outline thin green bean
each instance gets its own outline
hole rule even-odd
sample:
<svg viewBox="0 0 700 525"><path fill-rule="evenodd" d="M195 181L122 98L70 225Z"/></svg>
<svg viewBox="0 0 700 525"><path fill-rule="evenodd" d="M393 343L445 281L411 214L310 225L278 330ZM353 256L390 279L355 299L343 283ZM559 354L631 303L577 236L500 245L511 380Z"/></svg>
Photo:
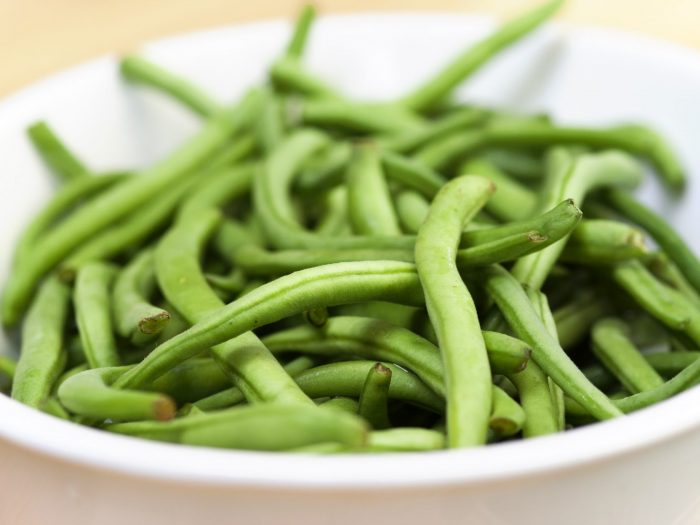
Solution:
<svg viewBox="0 0 700 525"><path fill-rule="evenodd" d="M87 177L91 175L89 170L66 146L47 123L43 121L39 121L34 123L28 127L27 133L33 145L44 161L52 170L62 182L65 182Z"/></svg>
<svg viewBox="0 0 700 525"><path fill-rule="evenodd" d="M392 377L391 369L377 362L368 372L359 397L359 401L358 414L366 420L374 430L388 429L391 425L389 420L388 409L389 390Z"/></svg>

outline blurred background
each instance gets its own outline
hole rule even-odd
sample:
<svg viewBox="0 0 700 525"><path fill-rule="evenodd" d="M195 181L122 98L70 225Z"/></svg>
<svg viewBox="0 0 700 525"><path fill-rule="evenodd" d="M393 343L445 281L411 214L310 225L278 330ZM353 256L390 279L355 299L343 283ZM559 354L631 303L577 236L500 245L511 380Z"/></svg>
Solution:
<svg viewBox="0 0 700 525"><path fill-rule="evenodd" d="M128 51L138 47L141 42L167 35L218 25L224 25L267 18L292 16L304 2L297 0L0 0L0 96L6 95L37 79L75 64L107 53ZM570 0L558 19L575 24L594 24L647 34L690 46L700 48L700 32L697 27L700 16L700 0ZM488 13L500 16L509 16L541 2L541 0L318 0L314 2L321 14L375 10L447 10Z"/></svg>

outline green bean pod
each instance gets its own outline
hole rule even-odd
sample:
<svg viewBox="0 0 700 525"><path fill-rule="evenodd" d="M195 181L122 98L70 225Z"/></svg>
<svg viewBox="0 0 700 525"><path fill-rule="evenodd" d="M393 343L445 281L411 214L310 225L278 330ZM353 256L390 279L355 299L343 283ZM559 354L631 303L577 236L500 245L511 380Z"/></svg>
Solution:
<svg viewBox="0 0 700 525"><path fill-rule="evenodd" d="M389 421L388 410L389 389L392 377L392 370L380 363L376 363L368 372L359 397L358 414L366 420L374 430L378 430L385 429L391 426Z"/></svg>
<svg viewBox="0 0 700 525"><path fill-rule="evenodd" d="M590 265L608 265L630 259L640 258L648 253L643 233L637 229L621 222L599 219L589 219L581 222L568 239L560 258L562 261Z"/></svg>
<svg viewBox="0 0 700 525"><path fill-rule="evenodd" d="M87 177L91 175L88 169L65 145L46 122L40 121L34 123L28 127L27 134L35 148L45 162L52 170L62 182L65 182Z"/></svg>
<svg viewBox="0 0 700 525"><path fill-rule="evenodd" d="M22 325L22 338L20 356L14 375L11 394L12 398L34 408L39 408L49 396L53 385L63 369L67 357L64 347L64 331L70 303L70 289L53 276L43 282Z"/></svg>
<svg viewBox="0 0 700 525"><path fill-rule="evenodd" d="M489 428L500 438L513 436L520 432L526 420L526 414L522 407L501 388L494 385L492 397L492 408L489 423Z"/></svg>
<svg viewBox="0 0 700 525"><path fill-rule="evenodd" d="M376 452L415 452L445 449L445 437L443 433L433 430L423 428L401 427L376 431L371 431L368 436L368 441L366 447L369 451Z"/></svg>

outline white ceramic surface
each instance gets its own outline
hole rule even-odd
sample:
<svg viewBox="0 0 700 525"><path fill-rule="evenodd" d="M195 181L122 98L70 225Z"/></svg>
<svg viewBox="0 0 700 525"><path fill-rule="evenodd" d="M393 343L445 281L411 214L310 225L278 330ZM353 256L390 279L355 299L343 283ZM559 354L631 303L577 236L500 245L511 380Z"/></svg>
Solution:
<svg viewBox="0 0 700 525"><path fill-rule="evenodd" d="M111 435L58 421L0 396L0 523L18 525L43 523L100 524L147 523L151 524L222 523L276 524L441 523L574 525L621 524L650 525L697 524L700 520L700 388L626 418L551 437L472 450L410 455L318 457L251 453L177 447ZM602 124L632 120L651 123L670 137L691 173L700 171L700 151L694 144L700 134L700 55L671 45L607 31L556 26L540 32L484 68L460 93L463 97L483 103L529 111L546 110L565 123ZM50 179L24 137L23 128L35 118L47 118L94 169L144 166L162 156L197 129L197 118L156 94L125 85L118 77L113 57L74 68L31 87L0 103L0 275L6 275L12 244L21 226L49 195ZM346 92L359 97L386 98L402 92L492 27L490 19L450 14L378 14L324 18L314 29L307 64ZM225 28L169 39L147 46L146 55L198 82L224 101L233 99L259 78L286 41L289 25L280 21ZM652 181L641 192L643 198L665 213L697 249L700 245L698 232L700 185L692 183L682 201L667 200Z"/></svg>

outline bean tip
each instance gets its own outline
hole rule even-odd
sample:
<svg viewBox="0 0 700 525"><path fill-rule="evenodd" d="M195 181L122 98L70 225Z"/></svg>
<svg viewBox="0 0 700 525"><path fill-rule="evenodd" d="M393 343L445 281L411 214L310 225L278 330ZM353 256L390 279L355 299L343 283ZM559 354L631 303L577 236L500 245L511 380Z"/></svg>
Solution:
<svg viewBox="0 0 700 525"><path fill-rule="evenodd" d="M172 419L176 416L177 408L175 402L170 397L163 395L155 400L153 404L153 412L155 420L160 421L167 421Z"/></svg>
<svg viewBox="0 0 700 525"><path fill-rule="evenodd" d="M141 333L149 335L157 334L164 329L169 322L171 317L169 312L163 310L155 314L147 317L145 317L138 322L138 328Z"/></svg>

